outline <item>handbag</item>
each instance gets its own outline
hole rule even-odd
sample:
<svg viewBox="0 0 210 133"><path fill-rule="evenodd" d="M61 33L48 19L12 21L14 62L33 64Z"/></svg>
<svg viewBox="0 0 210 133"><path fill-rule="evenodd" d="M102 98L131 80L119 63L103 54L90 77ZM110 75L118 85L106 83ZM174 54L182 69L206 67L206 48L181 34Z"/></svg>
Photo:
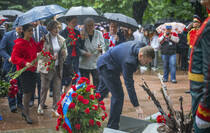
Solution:
<svg viewBox="0 0 210 133"><path fill-rule="evenodd" d="M68 61L64 61L63 66L63 78L72 77L74 76L73 64L70 64L66 62Z"/></svg>

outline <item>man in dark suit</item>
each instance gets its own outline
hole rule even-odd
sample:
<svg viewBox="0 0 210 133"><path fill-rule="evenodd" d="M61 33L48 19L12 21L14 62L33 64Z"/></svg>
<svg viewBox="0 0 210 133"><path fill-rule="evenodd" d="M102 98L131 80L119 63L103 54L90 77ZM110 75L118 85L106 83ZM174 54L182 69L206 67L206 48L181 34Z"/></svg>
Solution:
<svg viewBox="0 0 210 133"><path fill-rule="evenodd" d="M33 29L33 38L35 42L39 42L44 34L47 34L48 32L45 26L40 25L40 23L41 22L37 21L32 23ZM40 102L40 96L41 82L40 75L37 71L37 86L38 92L38 96L39 97L35 96L35 89L32 93L32 95L31 100L29 104L29 107L32 107L34 104L34 99L37 98L38 98L38 105Z"/></svg>
<svg viewBox="0 0 210 133"><path fill-rule="evenodd" d="M115 129L119 129L119 126L120 116L122 112L124 99L124 94L121 81L120 78L120 74L122 73L127 90L132 104L136 108L139 113L143 113L139 105L134 86L133 74L137 69L139 64L141 65L145 65L151 63L155 56L154 49L151 47L145 47L144 48L145 44L141 42L136 42L130 41L121 44L111 49L101 56L99 58L97 64L97 69L100 75L100 79L98 91L97 91L101 96L99 100L100 101L104 99L108 93L110 91L112 95L111 101L110 116L109 121L107 127L110 128Z"/></svg>
<svg viewBox="0 0 210 133"><path fill-rule="evenodd" d="M12 72L16 71L16 66L12 64L11 59L11 54L13 50L13 46L15 45L14 40L15 40L20 37L22 31L22 27L16 27L15 29L4 34L3 38L0 45L0 54L4 59L4 63L3 67L7 74L12 68ZM16 98L9 98L8 96L9 106L12 113L16 112L17 108L18 106L18 108L23 109L22 99L22 95L20 83L18 78L17 77L18 85L18 89L20 90L17 95L17 107L16 106ZM8 81L11 79L7 78L7 82Z"/></svg>

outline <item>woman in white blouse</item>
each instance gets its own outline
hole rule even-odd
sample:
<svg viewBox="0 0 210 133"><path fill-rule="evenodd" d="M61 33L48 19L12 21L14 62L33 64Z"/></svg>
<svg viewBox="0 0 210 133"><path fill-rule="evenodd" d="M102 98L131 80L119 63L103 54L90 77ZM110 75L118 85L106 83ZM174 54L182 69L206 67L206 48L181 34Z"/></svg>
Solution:
<svg viewBox="0 0 210 133"><path fill-rule="evenodd" d="M84 28L86 29L81 29L81 32L85 30L84 34L83 32L80 33L82 37L85 36L84 48L80 50L82 54L79 64L80 74L81 72L81 77L85 77L89 78L89 74L91 74L93 78L93 83L98 89L99 81L99 75L97 69L97 61L99 57L101 54L103 45L105 45L104 43L104 39L102 34L101 31L95 29L94 26L94 20L90 18L87 18L84 23Z"/></svg>
<svg viewBox="0 0 210 133"><path fill-rule="evenodd" d="M40 104L38 108L38 114L42 114L44 113L43 110L47 96L47 93L50 87L50 84L52 80L53 98L52 114L55 116L59 116L59 114L57 112L57 102L59 101L60 97L61 77L62 79L63 64L65 57L66 59L67 53L66 46L63 47L65 48L61 50L61 47L66 44L64 43L65 39L61 36L58 34L59 30L59 24L58 22L53 20L54 21L49 22L47 26L48 31L49 29L49 34L46 35L46 40L44 44L43 51L46 52L50 52L52 56L52 60L56 61L55 62L55 64L53 68L49 70L46 69L49 67L47 64L50 60L47 58L45 58L41 60L39 60L38 64L38 68L37 68L41 75L41 89Z"/></svg>

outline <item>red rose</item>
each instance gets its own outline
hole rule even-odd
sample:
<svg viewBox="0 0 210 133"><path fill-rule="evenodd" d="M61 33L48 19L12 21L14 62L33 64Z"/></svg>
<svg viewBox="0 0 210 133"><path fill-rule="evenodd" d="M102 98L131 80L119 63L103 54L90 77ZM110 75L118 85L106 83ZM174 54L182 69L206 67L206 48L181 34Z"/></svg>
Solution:
<svg viewBox="0 0 210 133"><path fill-rule="evenodd" d="M84 81L80 79L78 82L78 84L82 84Z"/></svg>
<svg viewBox="0 0 210 133"><path fill-rule="evenodd" d="M61 118L58 118L57 121L57 125L60 126L61 124Z"/></svg>
<svg viewBox="0 0 210 133"><path fill-rule="evenodd" d="M61 96L61 100L62 99L64 98L66 94L64 92Z"/></svg>
<svg viewBox="0 0 210 133"><path fill-rule="evenodd" d="M88 105L89 101L88 99L84 99L83 98L82 103L86 105L87 103Z"/></svg>
<svg viewBox="0 0 210 133"><path fill-rule="evenodd" d="M59 126L57 124L56 129L58 132L59 130Z"/></svg>
<svg viewBox="0 0 210 133"><path fill-rule="evenodd" d="M95 89L96 87L97 86L91 85L87 85L87 87Z"/></svg>
<svg viewBox="0 0 210 133"><path fill-rule="evenodd" d="M77 93L71 93L73 94L70 96L75 97L77 96Z"/></svg>
<svg viewBox="0 0 210 133"><path fill-rule="evenodd" d="M57 106L61 105L61 99L57 104Z"/></svg>
<svg viewBox="0 0 210 133"><path fill-rule="evenodd" d="M171 118L171 116L172 115L168 114L168 117Z"/></svg>
<svg viewBox="0 0 210 133"><path fill-rule="evenodd" d="M14 86L10 86L9 89L10 91L14 91Z"/></svg>
<svg viewBox="0 0 210 133"><path fill-rule="evenodd" d="M18 85L13 84L12 86L15 88L18 88Z"/></svg>
<svg viewBox="0 0 210 133"><path fill-rule="evenodd" d="M77 90L76 85L73 85L70 87L74 90L72 91L76 91Z"/></svg>
<svg viewBox="0 0 210 133"><path fill-rule="evenodd" d="M86 84L90 84L90 81L89 78L86 82Z"/></svg>
<svg viewBox="0 0 210 133"><path fill-rule="evenodd" d="M104 112L105 116L105 118L108 116L106 112Z"/></svg>
<svg viewBox="0 0 210 133"><path fill-rule="evenodd" d="M92 105L93 108L91 109L97 111L98 107L97 105Z"/></svg>
<svg viewBox="0 0 210 133"><path fill-rule="evenodd" d="M101 127L101 123L98 121L97 120L96 125L99 125L97 126Z"/></svg>
<svg viewBox="0 0 210 133"><path fill-rule="evenodd" d="M75 128L78 130L80 129L80 124L76 124Z"/></svg>
<svg viewBox="0 0 210 133"><path fill-rule="evenodd" d="M74 109L75 107L75 103L71 102L68 108L69 109Z"/></svg>
<svg viewBox="0 0 210 133"><path fill-rule="evenodd" d="M100 101L99 104L104 105L106 104L102 101Z"/></svg>
<svg viewBox="0 0 210 133"><path fill-rule="evenodd" d="M49 71L49 67L47 67L46 71Z"/></svg>
<svg viewBox="0 0 210 133"><path fill-rule="evenodd" d="M61 104L59 107L58 105L57 112L57 113L61 115L62 111L62 109Z"/></svg>
<svg viewBox="0 0 210 133"><path fill-rule="evenodd" d="M86 87L85 91L88 92L90 92L91 88L90 87Z"/></svg>
<svg viewBox="0 0 210 133"><path fill-rule="evenodd" d="M90 112L89 108L88 107L85 111L85 113L89 114Z"/></svg>
<svg viewBox="0 0 210 133"><path fill-rule="evenodd" d="M90 119L89 121L89 125L92 126L94 125L94 120Z"/></svg>
<svg viewBox="0 0 210 133"><path fill-rule="evenodd" d="M105 116L102 116L102 121L104 121L105 120Z"/></svg>
<svg viewBox="0 0 210 133"><path fill-rule="evenodd" d="M83 96L79 95L78 96L77 100L81 102L83 101Z"/></svg>
<svg viewBox="0 0 210 133"><path fill-rule="evenodd" d="M52 62L48 62L48 65L52 64L50 63Z"/></svg>
<svg viewBox="0 0 210 133"><path fill-rule="evenodd" d="M93 100L95 99L94 95L89 95L89 98Z"/></svg>
<svg viewBox="0 0 210 133"><path fill-rule="evenodd" d="M82 80L84 83L86 81L86 77L81 77L80 80Z"/></svg>
<svg viewBox="0 0 210 133"><path fill-rule="evenodd" d="M47 65L47 63L45 63L45 68Z"/></svg>
<svg viewBox="0 0 210 133"><path fill-rule="evenodd" d="M163 121L163 116L159 115L158 115L156 119L157 119L157 123L162 123Z"/></svg>
<svg viewBox="0 0 210 133"><path fill-rule="evenodd" d="M98 93L96 93L95 96L96 99L98 99L102 96Z"/></svg>
<svg viewBox="0 0 210 133"><path fill-rule="evenodd" d="M106 107L103 105L99 106L105 111Z"/></svg>
<svg viewBox="0 0 210 133"><path fill-rule="evenodd" d="M77 74L76 73L73 79L72 78L73 81L79 78L79 75Z"/></svg>
<svg viewBox="0 0 210 133"><path fill-rule="evenodd" d="M17 84L17 80L15 79L11 79L10 82L11 85Z"/></svg>
<svg viewBox="0 0 210 133"><path fill-rule="evenodd" d="M64 122L62 125L63 128L67 130L68 128L66 123Z"/></svg>

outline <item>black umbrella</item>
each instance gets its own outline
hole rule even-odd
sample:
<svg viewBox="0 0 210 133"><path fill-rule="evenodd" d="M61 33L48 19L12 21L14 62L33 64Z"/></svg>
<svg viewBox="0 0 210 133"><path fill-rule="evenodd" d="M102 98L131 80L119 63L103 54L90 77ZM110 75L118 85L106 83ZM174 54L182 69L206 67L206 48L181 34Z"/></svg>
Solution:
<svg viewBox="0 0 210 133"><path fill-rule="evenodd" d="M1 15L5 17L9 18L10 23L11 22L14 22L17 17L23 14L23 12L16 10L2 10L0 11L0 15Z"/></svg>
<svg viewBox="0 0 210 133"><path fill-rule="evenodd" d="M118 13L105 13L104 15L107 19L109 21L116 21L118 24L120 26L132 29L138 29L138 25L135 19L132 18L122 14Z"/></svg>
<svg viewBox="0 0 210 133"><path fill-rule="evenodd" d="M64 23L66 22L66 18L72 16L76 16L77 18L77 24L82 25L83 25L86 18L92 18L95 22L96 23L103 21L104 17L99 15L92 7L87 7L80 6L76 7L72 7L68 10L66 14L58 17L57 20Z"/></svg>
<svg viewBox="0 0 210 133"><path fill-rule="evenodd" d="M180 22L180 21L175 19L171 17L164 17L166 18L162 18L156 21L156 24L155 22L156 27L162 24L170 22Z"/></svg>

